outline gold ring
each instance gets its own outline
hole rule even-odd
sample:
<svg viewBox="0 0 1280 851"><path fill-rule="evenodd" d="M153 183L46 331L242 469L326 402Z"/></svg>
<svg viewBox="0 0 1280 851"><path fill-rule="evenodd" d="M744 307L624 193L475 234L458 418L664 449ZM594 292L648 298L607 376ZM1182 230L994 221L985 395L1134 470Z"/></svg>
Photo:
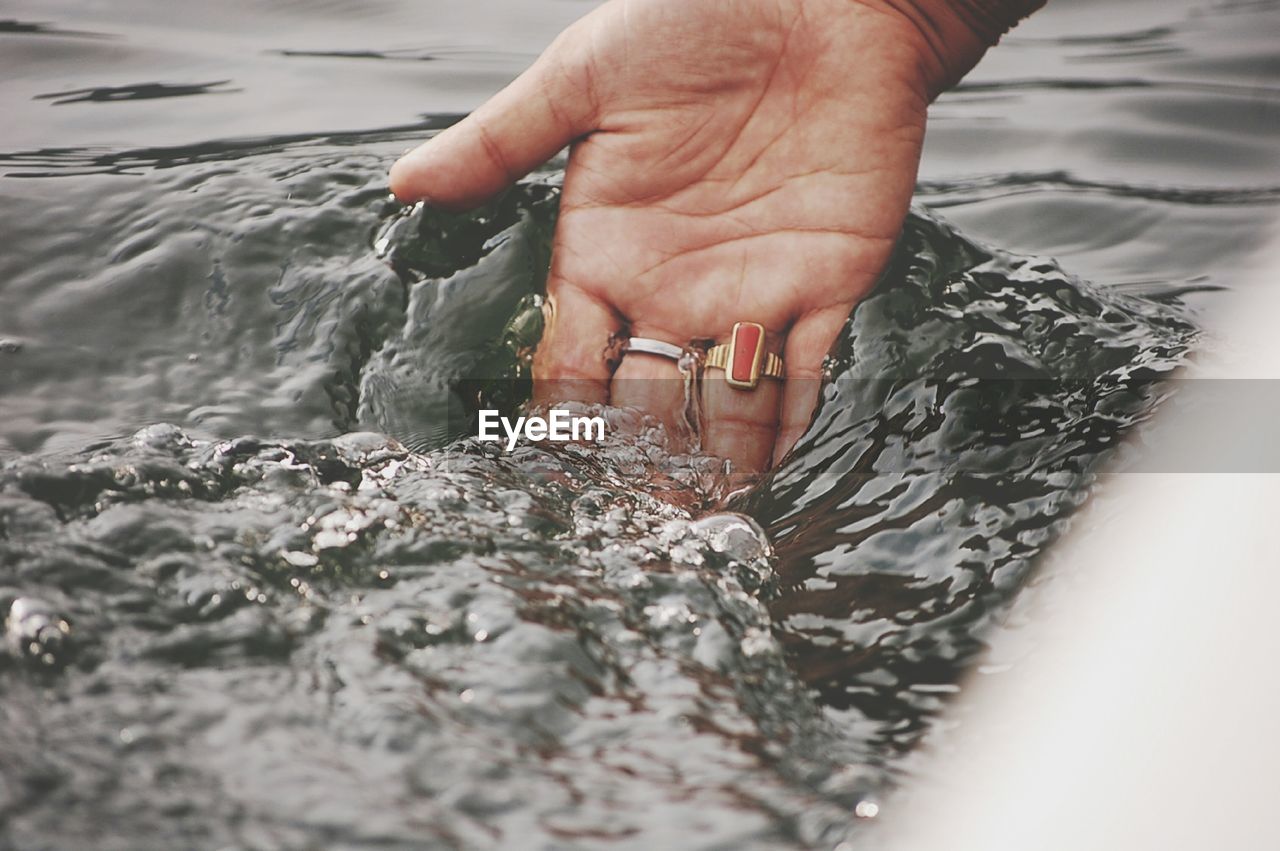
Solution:
<svg viewBox="0 0 1280 851"><path fill-rule="evenodd" d="M753 322L739 322L734 324L729 344L714 345L706 354L705 367L724 370L726 383L737 389L753 390L761 377L780 379L784 376L783 361L777 354L764 352L765 334L763 326Z"/></svg>

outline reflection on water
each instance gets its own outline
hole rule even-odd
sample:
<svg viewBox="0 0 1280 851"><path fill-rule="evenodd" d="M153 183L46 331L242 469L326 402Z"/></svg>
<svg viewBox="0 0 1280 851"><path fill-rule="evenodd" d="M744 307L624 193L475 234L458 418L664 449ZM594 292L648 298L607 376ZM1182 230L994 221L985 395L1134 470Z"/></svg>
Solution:
<svg viewBox="0 0 1280 851"><path fill-rule="evenodd" d="M479 400L510 408L524 396L560 179L555 165L474 214L451 217L388 200L384 172L397 153L511 75L580 5L498 2L464 13L461 4L258 4L242 0L234 28L133 2L119 9L21 8L0 30L15 120L0 143L0 407L0 688L0 843L26 847L245 846L832 847L890 784L910 778L904 755L920 738L1047 545L1063 530L1119 436L1148 417L1170 391L1157 381L1180 363L1277 207L1274 5L1132 4L1129 14L1099 15L1096 1L1048 11L936 109L919 197L977 240L919 210L909 221L892 268L842 334L816 424L785 465L749 493L736 495L717 460L683 452L642 416L611 409L609 445L524 447L510 456L457 436Z"/></svg>
<svg viewBox="0 0 1280 851"><path fill-rule="evenodd" d="M227 79L208 83L181 85L150 83L129 86L88 88L46 93L34 96L39 100L50 100L53 105L62 105L89 102L110 102L128 100L139 100L190 96L208 94L229 94L237 91L226 87L232 82Z"/></svg>

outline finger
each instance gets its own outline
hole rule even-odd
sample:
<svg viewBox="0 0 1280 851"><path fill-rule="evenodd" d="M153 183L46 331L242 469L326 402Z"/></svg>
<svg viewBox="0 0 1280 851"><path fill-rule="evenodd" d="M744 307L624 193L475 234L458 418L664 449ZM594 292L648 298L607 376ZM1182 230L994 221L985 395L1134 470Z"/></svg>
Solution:
<svg viewBox="0 0 1280 851"><path fill-rule="evenodd" d="M396 197L405 202L422 200L445 209L465 209L479 204L547 160L575 139L593 129L594 113L588 61L580 55L577 27L571 27L523 74L470 115L403 156L390 170L390 186Z"/></svg>
<svg viewBox="0 0 1280 851"><path fill-rule="evenodd" d="M788 335L784 359L785 383L781 406L778 436L772 463L778 464L808 428L820 396L824 360L847 320L850 308L845 304L804 315L793 326Z"/></svg>
<svg viewBox="0 0 1280 851"><path fill-rule="evenodd" d="M713 454L730 459L738 470L754 472L768 468L777 436L782 389L780 380L762 375L753 389L740 389L729 384L724 370L708 368L703 377L704 448ZM776 329L766 329L761 365L763 371L763 358L768 352L779 353L782 349L784 336ZM716 344L729 344L734 325L727 324L716 336Z"/></svg>
<svg viewBox="0 0 1280 851"><path fill-rule="evenodd" d="M614 311L596 298L558 278L553 271L548 286L549 311L545 330L533 358L534 400L540 404L570 401L605 404L609 399L609 388L613 366L610 362L611 340L621 331L621 321Z"/></svg>
<svg viewBox="0 0 1280 851"><path fill-rule="evenodd" d="M684 380L675 361L662 356L639 352L628 352L623 358L613 377L611 388L611 401L614 406L638 408L661 419L670 435L684 432L684 413L686 405ZM634 336L648 338L683 346L685 342L659 328L643 325L634 325L629 332Z"/></svg>

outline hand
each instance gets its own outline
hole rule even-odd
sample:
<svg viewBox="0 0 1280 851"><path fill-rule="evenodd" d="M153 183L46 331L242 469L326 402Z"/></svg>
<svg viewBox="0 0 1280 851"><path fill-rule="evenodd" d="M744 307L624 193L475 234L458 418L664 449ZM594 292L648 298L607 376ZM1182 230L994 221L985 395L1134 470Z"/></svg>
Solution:
<svg viewBox="0 0 1280 851"><path fill-rule="evenodd" d="M580 400L640 407L674 422L685 404L674 361L632 353L613 372L605 354L611 334L624 333L681 344L703 337L726 343L734 321L751 320L766 326L767 349L784 357L785 382L764 377L754 391L732 389L711 370L704 383L704 449L733 460L738 469L759 470L780 459L806 429L817 401L823 360L856 302L869 291L887 260L908 208L923 140L927 104L946 75L917 26L886 4L861 0L611 0L565 31L530 69L476 112L405 156L391 171L392 189L400 199L459 209L480 203L572 142L547 288L555 311L534 360L535 394L541 401Z"/></svg>

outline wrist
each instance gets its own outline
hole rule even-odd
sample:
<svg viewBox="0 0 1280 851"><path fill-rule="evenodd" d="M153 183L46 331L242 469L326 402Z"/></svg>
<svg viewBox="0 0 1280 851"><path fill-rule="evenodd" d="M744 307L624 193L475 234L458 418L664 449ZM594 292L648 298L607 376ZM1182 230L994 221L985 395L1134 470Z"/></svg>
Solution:
<svg viewBox="0 0 1280 851"><path fill-rule="evenodd" d="M865 5L897 17L912 28L920 42L930 99L954 85L977 64L988 48L994 45L1004 33L1044 4L1047 0L858 0Z"/></svg>

